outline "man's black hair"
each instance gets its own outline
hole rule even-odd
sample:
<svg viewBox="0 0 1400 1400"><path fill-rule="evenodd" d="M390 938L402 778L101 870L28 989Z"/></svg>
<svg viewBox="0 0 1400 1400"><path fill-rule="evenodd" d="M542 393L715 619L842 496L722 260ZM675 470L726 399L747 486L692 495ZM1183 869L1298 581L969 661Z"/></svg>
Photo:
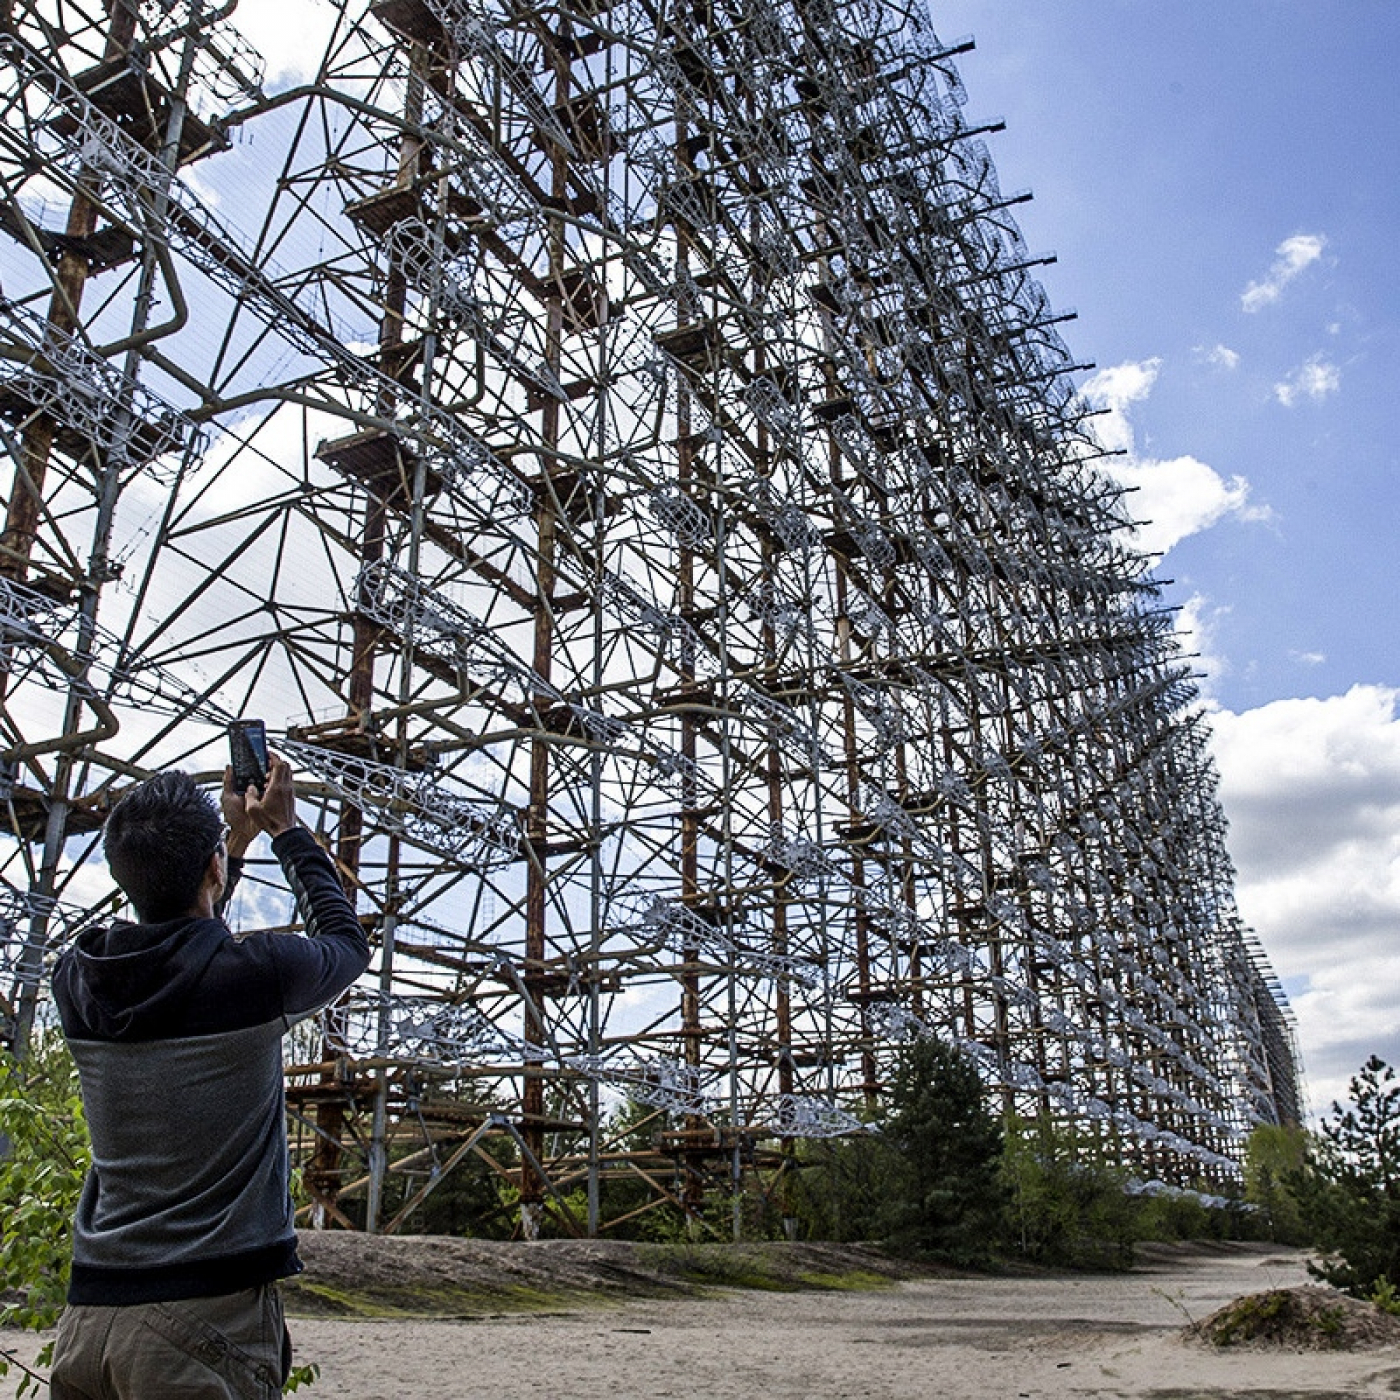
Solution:
<svg viewBox="0 0 1400 1400"><path fill-rule="evenodd" d="M104 851L114 879L132 902L142 922L159 922L188 913L195 905L208 861L218 846L223 826L219 810L210 796L188 774L178 770L161 773L133 788L118 801L104 824Z"/></svg>

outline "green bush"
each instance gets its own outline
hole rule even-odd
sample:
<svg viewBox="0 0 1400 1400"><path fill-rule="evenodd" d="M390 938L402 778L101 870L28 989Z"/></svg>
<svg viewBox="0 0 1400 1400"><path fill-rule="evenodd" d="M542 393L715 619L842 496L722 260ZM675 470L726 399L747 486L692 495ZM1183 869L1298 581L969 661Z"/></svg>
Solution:
<svg viewBox="0 0 1400 1400"><path fill-rule="evenodd" d="M1209 1208L1195 1195L1183 1192L1138 1197L1134 1205L1133 1236L1135 1240L1156 1240L1169 1241L1195 1239L1222 1238L1227 1232L1227 1220L1222 1211Z"/></svg>
<svg viewBox="0 0 1400 1400"><path fill-rule="evenodd" d="M887 1111L874 1132L801 1145L787 1200L803 1237L844 1241L881 1241L895 1248L961 1262L986 1261L1000 1238L1005 1194L998 1171L1002 1144L1000 1124L988 1109L976 1068L957 1050L933 1039L921 1039L903 1048L891 1080Z"/></svg>
<svg viewBox="0 0 1400 1400"><path fill-rule="evenodd" d="M1266 1238L1278 1243L1297 1245L1310 1243L1302 1210L1293 1183L1304 1165L1308 1144L1307 1133L1297 1125L1280 1126L1261 1124L1253 1129L1247 1142L1244 1168L1246 1201L1255 1207Z"/></svg>
<svg viewBox="0 0 1400 1400"><path fill-rule="evenodd" d="M1008 1134L1001 1172L1011 1200L1010 1219L1013 1246L1032 1262L1065 1267L1126 1268L1131 1265L1143 1208L1142 1199L1128 1195L1126 1173L1098 1162L1092 1143L1082 1141L1072 1126L1040 1122L1013 1125Z"/></svg>
<svg viewBox="0 0 1400 1400"><path fill-rule="evenodd" d="M882 1135L864 1134L829 1140L800 1142L788 1194L788 1206L797 1220L799 1232L803 1238L847 1242L883 1240L890 1231L894 1206L910 1189L907 1162L893 1144Z"/></svg>
<svg viewBox="0 0 1400 1400"><path fill-rule="evenodd" d="M53 1326L63 1309L71 1266L71 1223L90 1158L90 1148L82 1109L77 1072L61 1036L51 1035L38 1038L29 1057L21 1061L0 1052L0 1217L6 1222L0 1240L0 1288L13 1298L0 1312L0 1325L40 1330ZM48 1365L52 1346L41 1353L40 1364ZM0 1357L0 1376L7 1374L7 1363ZM21 1382L20 1395L31 1382L27 1376Z"/></svg>
<svg viewBox="0 0 1400 1400"><path fill-rule="evenodd" d="M71 1228L73 1215L91 1157L82 1108L77 1071L60 1036L40 1039L29 1058L19 1062L7 1054L0 1058L0 1132L9 1147L0 1161L0 1212L7 1223L0 1246L0 1287L19 1296L0 1312L0 1324L38 1329L52 1326L62 1310L71 1268Z"/></svg>
<svg viewBox="0 0 1400 1400"><path fill-rule="evenodd" d="M433 1187L433 1191L410 1215L403 1229L416 1234L454 1235L493 1239L510 1239L513 1230L514 1200L508 1198L507 1182L476 1154L470 1153ZM406 1201L421 1188L426 1179L420 1162L414 1172L388 1171L381 1221L391 1220ZM511 1142L491 1139L485 1144L497 1159L512 1164L515 1156Z"/></svg>

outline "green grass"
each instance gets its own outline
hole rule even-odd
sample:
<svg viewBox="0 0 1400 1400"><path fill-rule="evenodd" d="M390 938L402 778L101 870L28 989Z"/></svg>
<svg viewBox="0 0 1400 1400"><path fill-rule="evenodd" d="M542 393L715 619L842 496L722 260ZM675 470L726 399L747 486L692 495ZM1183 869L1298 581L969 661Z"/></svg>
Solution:
<svg viewBox="0 0 1400 1400"><path fill-rule="evenodd" d="M782 1246L755 1247L738 1244L706 1243L702 1244L646 1244L637 1246L639 1261L660 1274L702 1286L784 1292L789 1291L859 1291L890 1286L894 1280L861 1268L830 1271L801 1266Z"/></svg>
<svg viewBox="0 0 1400 1400"><path fill-rule="evenodd" d="M893 1266L888 1277L864 1257L845 1268L839 1256L829 1260L799 1247L791 1250L780 1244L688 1243L638 1243L629 1256L616 1256L600 1264L595 1287L574 1277L554 1287L545 1271L526 1282L502 1280L499 1284L478 1273L459 1282L421 1273L398 1282L382 1273L372 1280L311 1271L283 1284L289 1311L305 1316L381 1319L417 1317L460 1318L594 1309L638 1297L708 1296L726 1290L856 1292L890 1287L904 1270ZM543 1265L547 1256L530 1257L531 1265Z"/></svg>
<svg viewBox="0 0 1400 1400"><path fill-rule="evenodd" d="M507 1313L539 1313L577 1307L582 1301L597 1302L595 1297L573 1291L551 1291L515 1284L492 1288L461 1288L446 1284L439 1287L418 1286L395 1288L378 1286L358 1289L302 1278L283 1283L288 1311L296 1315L366 1319L400 1319L416 1317L477 1317Z"/></svg>
<svg viewBox="0 0 1400 1400"><path fill-rule="evenodd" d="M895 1280L865 1270L853 1269L849 1271L838 1273L808 1271L797 1275L801 1288L826 1291L870 1291L892 1287Z"/></svg>

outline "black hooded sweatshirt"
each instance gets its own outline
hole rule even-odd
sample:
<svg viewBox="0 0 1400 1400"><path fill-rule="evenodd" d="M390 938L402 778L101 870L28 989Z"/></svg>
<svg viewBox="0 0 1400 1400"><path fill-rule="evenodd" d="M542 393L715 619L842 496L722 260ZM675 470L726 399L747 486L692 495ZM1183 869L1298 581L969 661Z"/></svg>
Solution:
<svg viewBox="0 0 1400 1400"><path fill-rule="evenodd" d="M257 933L236 940L222 918L184 917L152 924L122 922L84 931L54 967L53 986L61 1022L78 1067L94 1156L76 1214L70 1303L121 1305L230 1293L299 1272L289 1185L281 1043L291 1025L325 1006L363 972L370 958L367 939L328 857L305 829L293 829L272 841L309 937ZM231 861L229 892L242 866Z"/></svg>

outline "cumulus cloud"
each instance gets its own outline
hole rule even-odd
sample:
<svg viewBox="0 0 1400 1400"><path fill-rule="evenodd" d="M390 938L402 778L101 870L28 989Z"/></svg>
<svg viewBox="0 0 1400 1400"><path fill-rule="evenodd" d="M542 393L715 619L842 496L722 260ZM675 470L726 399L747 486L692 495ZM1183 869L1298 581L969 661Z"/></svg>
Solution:
<svg viewBox="0 0 1400 1400"><path fill-rule="evenodd" d="M1299 234L1286 239L1277 247L1275 259L1266 275L1261 279L1250 283L1241 295L1241 308L1248 313L1253 313L1279 300L1285 287L1309 266L1320 258L1328 240L1322 234Z"/></svg>
<svg viewBox="0 0 1400 1400"><path fill-rule="evenodd" d="M1094 422L1097 436L1104 449L1125 455L1105 462L1105 471L1134 492L1129 509L1134 518L1142 522L1134 533L1135 544L1145 552L1164 553L1180 540L1205 529L1230 514L1241 520L1272 519L1269 509L1250 505L1250 485L1242 475L1225 479L1209 465L1190 455L1162 460L1139 454L1129 408L1149 396L1160 372L1161 361L1155 358L1106 368L1095 375L1082 388L1087 400L1108 411Z"/></svg>
<svg viewBox="0 0 1400 1400"><path fill-rule="evenodd" d="M1292 989L1313 1108L1320 1112L1345 1095L1347 1080L1372 1052L1400 1063L1400 1030L1393 1010L1400 1001L1400 961L1393 953L1400 927L1400 689L1360 684L1343 695L1320 699L1286 699L1238 714L1222 710L1214 715L1214 750L1221 777L1221 796L1230 824L1230 848L1238 870L1237 897L1242 916L1259 934L1278 973Z"/></svg>
<svg viewBox="0 0 1400 1400"><path fill-rule="evenodd" d="M1273 392L1277 401L1287 408L1304 399L1320 402L1340 389L1340 369L1319 355L1311 358L1284 380L1274 385Z"/></svg>
<svg viewBox="0 0 1400 1400"><path fill-rule="evenodd" d="M1198 346L1195 351L1196 355L1207 364L1231 372L1239 366L1241 359L1240 353L1220 343L1210 347Z"/></svg>
<svg viewBox="0 0 1400 1400"><path fill-rule="evenodd" d="M1235 474L1226 480L1207 464L1189 455L1166 460L1132 458L1109 469L1121 483L1137 490L1130 510L1142 522L1134 532L1139 547L1149 553L1165 553L1184 537L1201 532L1229 514L1243 520L1270 519L1268 510L1249 506L1250 485L1244 477Z"/></svg>

